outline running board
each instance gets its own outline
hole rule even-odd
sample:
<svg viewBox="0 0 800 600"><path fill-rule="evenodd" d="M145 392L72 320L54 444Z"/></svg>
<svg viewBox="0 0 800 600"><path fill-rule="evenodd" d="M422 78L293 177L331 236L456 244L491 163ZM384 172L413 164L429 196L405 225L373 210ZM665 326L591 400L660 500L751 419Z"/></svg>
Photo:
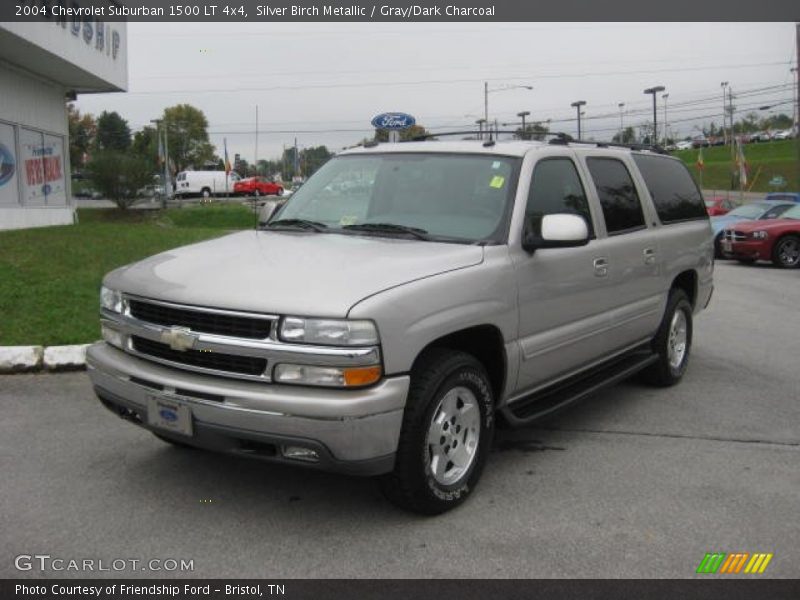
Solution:
<svg viewBox="0 0 800 600"><path fill-rule="evenodd" d="M591 395L604 388L624 380L657 361L659 356L649 351L640 351L615 359L590 371L586 374L557 383L516 401L501 409L509 424L515 426L524 426L531 422L549 415Z"/></svg>

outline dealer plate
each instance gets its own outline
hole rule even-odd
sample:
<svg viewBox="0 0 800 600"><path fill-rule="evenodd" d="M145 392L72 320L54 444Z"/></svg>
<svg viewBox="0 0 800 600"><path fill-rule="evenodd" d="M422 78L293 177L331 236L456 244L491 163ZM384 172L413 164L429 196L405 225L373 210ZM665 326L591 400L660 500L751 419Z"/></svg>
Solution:
<svg viewBox="0 0 800 600"><path fill-rule="evenodd" d="M193 436L192 410L186 403L179 399L168 396L147 395L147 420L149 425L170 432L186 436Z"/></svg>

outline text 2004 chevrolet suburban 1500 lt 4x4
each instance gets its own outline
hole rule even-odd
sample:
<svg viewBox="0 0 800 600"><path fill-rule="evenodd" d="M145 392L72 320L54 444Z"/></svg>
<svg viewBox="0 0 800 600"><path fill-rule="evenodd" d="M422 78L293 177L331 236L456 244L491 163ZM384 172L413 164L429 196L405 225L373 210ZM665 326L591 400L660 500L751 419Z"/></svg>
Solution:
<svg viewBox="0 0 800 600"><path fill-rule="evenodd" d="M103 341L88 349L88 368L97 395L108 408L170 442L349 473L380 475L384 491L396 504L424 513L438 513L460 504L473 490L485 465L497 417L520 426L636 372L657 385L675 384L685 372L691 347L693 316L708 304L712 291L713 239L701 194L682 163L659 153L556 140L552 142L422 141L348 150L328 162L262 227L162 253L107 274L100 294Z"/></svg>

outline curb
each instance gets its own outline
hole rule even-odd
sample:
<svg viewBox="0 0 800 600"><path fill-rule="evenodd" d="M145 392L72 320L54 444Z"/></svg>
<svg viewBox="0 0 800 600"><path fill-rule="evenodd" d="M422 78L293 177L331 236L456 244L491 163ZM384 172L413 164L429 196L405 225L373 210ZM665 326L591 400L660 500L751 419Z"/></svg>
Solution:
<svg viewBox="0 0 800 600"><path fill-rule="evenodd" d="M86 350L90 344L54 346L47 347L39 346L0 346L0 374L10 374L43 371L43 370L53 372L85 369Z"/></svg>

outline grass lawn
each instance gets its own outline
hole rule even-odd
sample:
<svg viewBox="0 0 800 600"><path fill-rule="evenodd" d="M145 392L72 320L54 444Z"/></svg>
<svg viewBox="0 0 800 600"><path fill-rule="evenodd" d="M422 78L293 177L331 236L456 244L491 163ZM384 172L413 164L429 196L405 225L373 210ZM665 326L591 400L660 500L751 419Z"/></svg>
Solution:
<svg viewBox="0 0 800 600"><path fill-rule="evenodd" d="M114 209L82 209L78 211L79 225L0 232L0 345L53 345L87 343L99 339L99 313L98 292L103 275L114 268L175 247L223 235L233 230L253 228L253 211L241 205L215 206L207 205L154 211L137 210L121 211Z"/></svg>
<svg viewBox="0 0 800 600"><path fill-rule="evenodd" d="M800 158L796 139L761 143L752 143L744 146L744 154L749 166L748 187L752 185L751 191L758 192L784 191L773 189L768 183L774 176L782 176L788 183L786 191L800 191ZM705 167L702 177L702 188L708 190L731 190L731 178L732 164L730 147L719 146L702 149ZM699 170L696 165L699 151L695 150L675 151L675 156L683 160L689 167L696 179L700 181Z"/></svg>

